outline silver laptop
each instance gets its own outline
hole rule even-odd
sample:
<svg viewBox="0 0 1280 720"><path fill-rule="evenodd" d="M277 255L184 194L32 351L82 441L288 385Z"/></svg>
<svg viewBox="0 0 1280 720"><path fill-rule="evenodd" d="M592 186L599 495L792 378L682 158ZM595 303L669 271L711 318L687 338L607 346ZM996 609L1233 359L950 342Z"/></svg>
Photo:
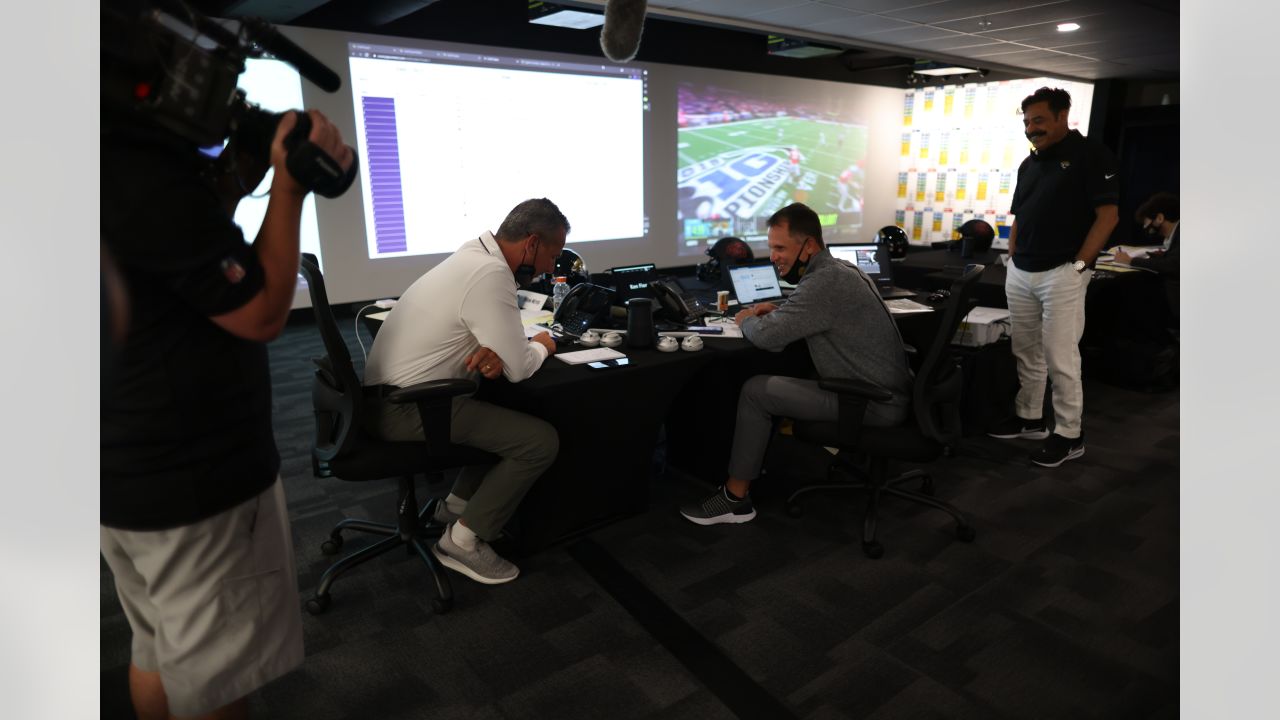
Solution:
<svg viewBox="0 0 1280 720"><path fill-rule="evenodd" d="M847 261L857 267L872 279L883 299L914 297L917 293L894 286L892 280L892 264L889 258L888 247L875 243L867 244L833 244L827 246L834 258Z"/></svg>
<svg viewBox="0 0 1280 720"><path fill-rule="evenodd" d="M780 302L784 297L775 266L766 262L732 266L728 269L735 297L739 305L746 306L764 302Z"/></svg>

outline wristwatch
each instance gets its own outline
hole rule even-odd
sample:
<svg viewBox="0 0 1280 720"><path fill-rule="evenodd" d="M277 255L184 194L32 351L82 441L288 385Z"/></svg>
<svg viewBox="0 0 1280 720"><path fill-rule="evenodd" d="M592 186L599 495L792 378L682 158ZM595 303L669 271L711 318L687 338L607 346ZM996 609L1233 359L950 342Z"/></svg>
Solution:
<svg viewBox="0 0 1280 720"><path fill-rule="evenodd" d="M1078 273L1083 273L1088 267L1086 263L1082 260L1076 260L1073 264L1074 270Z"/></svg>

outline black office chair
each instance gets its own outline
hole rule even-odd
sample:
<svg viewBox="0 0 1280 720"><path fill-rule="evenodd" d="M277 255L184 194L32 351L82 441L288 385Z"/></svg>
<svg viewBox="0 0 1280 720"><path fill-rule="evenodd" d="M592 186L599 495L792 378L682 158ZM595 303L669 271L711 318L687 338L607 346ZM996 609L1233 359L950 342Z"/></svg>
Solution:
<svg viewBox="0 0 1280 720"><path fill-rule="evenodd" d="M923 355L912 390L911 416L901 425L889 427L864 426L862 422L868 401L888 401L890 394L859 381L847 379L825 379L818 382L821 388L840 394L837 422L796 421L793 430L795 438L839 450L829 470L830 476L845 472L854 476L858 482L831 482L803 487L792 493L787 501L788 513L797 518L802 512L797 500L806 493L823 490L861 490L869 492L864 520L862 549L872 559L882 557L884 548L876 538L878 504L883 492L945 511L956 520L956 538L970 543L977 534L964 515L952 506L933 497L933 479L924 471L915 469L890 479L887 466L891 459L924 464L950 452L961 436L960 399L964 377L949 348L959 324L974 304L970 299L985 266L975 265L953 283L949 298L930 346L920 349ZM905 489L899 486L915 478L921 480L921 491ZM852 458L858 454L868 457L868 470L864 471Z"/></svg>
<svg viewBox="0 0 1280 720"><path fill-rule="evenodd" d="M324 612L330 604L329 588L338 577L359 564L401 546L415 549L432 574L438 595L432 601L433 610L440 615L452 608L452 593L448 578L431 553L428 544L438 538L445 527L430 520L437 501L429 501L419 509L414 482L416 474L438 475L448 468L497 462L495 455L449 443L452 397L475 392L476 382L460 379L431 381L404 388L385 386L362 388L329 304L323 278L314 255L303 253L300 270L307 283L326 355L313 360L317 367L312 386L315 426L312 456L315 476L362 482L398 476L397 521L393 524L350 518L339 521L321 548L326 555L336 554L343 545L343 530L355 530L386 537L339 560L324 572L315 596L306 602L307 609L313 616ZM422 418L425 438L420 442L391 442L369 436L362 424L365 397L376 393L394 403L415 403Z"/></svg>

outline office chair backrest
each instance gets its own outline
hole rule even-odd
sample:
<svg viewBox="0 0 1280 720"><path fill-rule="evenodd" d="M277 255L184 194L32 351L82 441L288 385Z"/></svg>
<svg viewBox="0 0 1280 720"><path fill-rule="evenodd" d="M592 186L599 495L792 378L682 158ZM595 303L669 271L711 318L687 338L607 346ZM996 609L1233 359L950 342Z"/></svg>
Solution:
<svg viewBox="0 0 1280 720"><path fill-rule="evenodd" d="M354 447L361 433L360 428L363 389L354 369L349 350L339 330L328 301L324 281L315 255L303 252L300 265L300 271L307 283L314 313L326 353L326 357L313 359L317 367L312 389L316 425L313 446L314 459L319 463L326 462Z"/></svg>
<svg viewBox="0 0 1280 720"><path fill-rule="evenodd" d="M920 428L925 435L944 445L954 445L961 437L960 401L963 385L963 375L951 352L951 342L962 320L973 307L972 297L978 281L986 267L982 265L972 265L962 276L953 282L948 303L945 307L935 335L918 372L913 391L913 411Z"/></svg>

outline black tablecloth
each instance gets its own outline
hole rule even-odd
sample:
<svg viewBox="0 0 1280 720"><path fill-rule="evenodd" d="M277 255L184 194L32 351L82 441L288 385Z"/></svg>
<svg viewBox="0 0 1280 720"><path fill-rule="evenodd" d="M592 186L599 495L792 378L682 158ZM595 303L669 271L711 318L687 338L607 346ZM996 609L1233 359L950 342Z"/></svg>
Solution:
<svg viewBox="0 0 1280 720"><path fill-rule="evenodd" d="M508 531L523 552L530 552L627 515L646 511L654 453L662 425L679 393L700 370L714 363L718 351L712 345L726 340L710 340L703 351L663 353L653 349L639 350L620 348L631 360L630 366L593 371L584 365L570 366L551 356L534 376L516 385L503 380L482 382L478 397L549 421L559 432L559 457L528 493Z"/></svg>

